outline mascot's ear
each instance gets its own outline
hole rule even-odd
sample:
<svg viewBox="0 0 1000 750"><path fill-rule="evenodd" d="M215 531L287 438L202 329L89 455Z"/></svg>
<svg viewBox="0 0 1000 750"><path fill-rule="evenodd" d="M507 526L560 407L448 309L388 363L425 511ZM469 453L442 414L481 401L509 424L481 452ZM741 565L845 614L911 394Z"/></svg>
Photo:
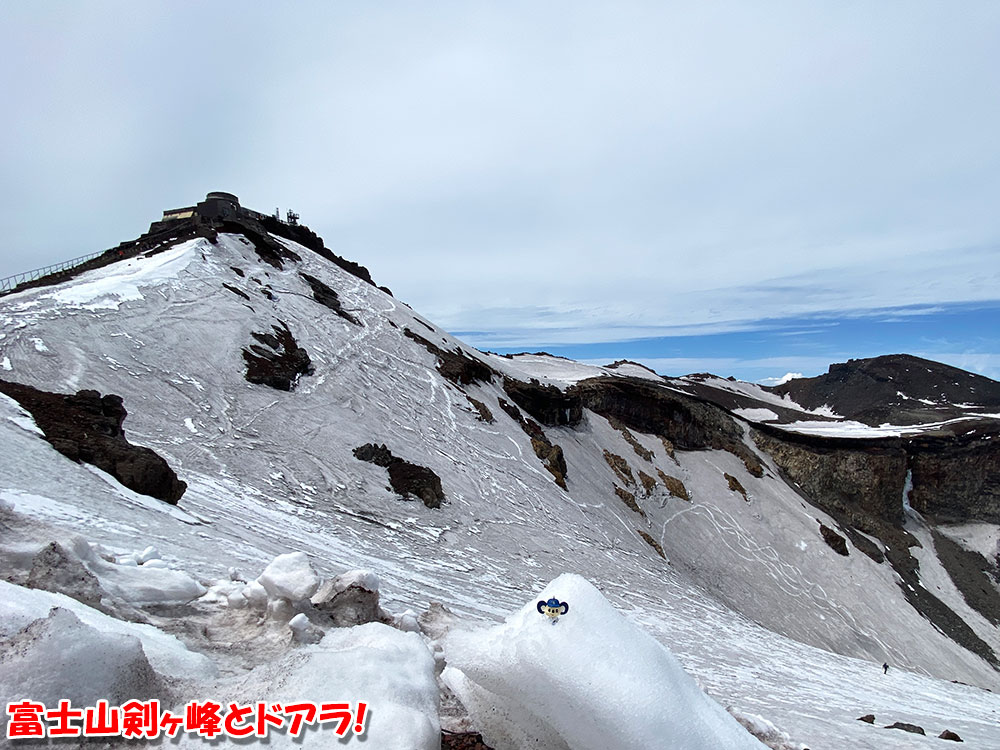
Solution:
<svg viewBox="0 0 1000 750"><path fill-rule="evenodd" d="M560 605L563 612L561 613L565 615L569 610L569 606L567 602L564 602Z"/></svg>
<svg viewBox="0 0 1000 750"><path fill-rule="evenodd" d="M543 601L539 601L536 608L539 613L543 613L543 608L547 602Z"/></svg>

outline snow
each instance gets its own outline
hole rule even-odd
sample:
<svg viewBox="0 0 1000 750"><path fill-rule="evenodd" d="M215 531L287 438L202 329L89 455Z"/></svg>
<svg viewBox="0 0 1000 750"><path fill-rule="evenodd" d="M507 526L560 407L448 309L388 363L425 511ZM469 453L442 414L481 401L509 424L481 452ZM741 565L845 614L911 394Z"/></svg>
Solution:
<svg viewBox="0 0 1000 750"><path fill-rule="evenodd" d="M335 594L343 591L352 586L358 587L368 591L378 592L380 583L378 576L374 572L367 570L350 570L338 576L333 580L331 593Z"/></svg>
<svg viewBox="0 0 1000 750"><path fill-rule="evenodd" d="M108 700L117 705L130 699L151 697L160 691L160 682L147 660L141 641L134 635L115 632L104 632L84 623L70 610L54 606L46 616L35 621L6 644L6 651L0 658L0 706L27 697L48 706L57 706L60 700L68 699L78 706L93 706L99 700Z"/></svg>
<svg viewBox="0 0 1000 750"><path fill-rule="evenodd" d="M669 746L686 750L750 749L764 747L697 686L668 649L620 614L594 586L576 574L562 574L543 589L537 598L543 600L555 597L570 604L569 612L554 622L537 612L535 600L530 601L500 625L486 630L453 632L444 642L448 666L442 677L469 709L487 742L499 750L515 750L528 744L541 750L605 750L612 747L640 748Z"/></svg>
<svg viewBox="0 0 1000 750"><path fill-rule="evenodd" d="M12 371L13 368L10 361L9 357L5 356L0 361L0 368L6 371Z"/></svg>
<svg viewBox="0 0 1000 750"><path fill-rule="evenodd" d="M491 367L512 377L524 380L537 379L542 383L565 387L590 378L612 376L635 377L661 383L665 380L654 372L638 364L626 362L616 367L611 367L571 360L552 355L542 354L516 354L509 357L489 353L486 358Z"/></svg>
<svg viewBox="0 0 1000 750"><path fill-rule="evenodd" d="M767 390L756 384L737 380L732 381L714 376L705 378L687 376L670 381L681 387L691 383L698 383L736 394L765 403L814 415L842 419L841 415L837 414L827 405L812 409L808 409L794 401L788 394L782 396Z"/></svg>
<svg viewBox="0 0 1000 750"><path fill-rule="evenodd" d="M25 410L18 402L5 394L0 393L0 414L8 421L16 425L21 429L33 434L44 437L44 433L37 425L30 413Z"/></svg>
<svg viewBox="0 0 1000 750"><path fill-rule="evenodd" d="M732 411L735 415L751 421L760 422L770 421L779 419L779 415L769 409L763 408L739 408Z"/></svg>
<svg viewBox="0 0 1000 750"><path fill-rule="evenodd" d="M370 715L364 734L359 737L349 733L343 741L324 729L312 730L297 739L282 733L270 732L267 745L272 748L296 748L302 745L323 748L340 746L393 750L440 750L440 727L438 717L439 690L435 677L435 661L419 634L401 632L378 622L355 627L331 630L318 644L304 646L252 671L235 685L225 684L217 688L224 702L230 700L286 703L308 701L320 703L367 703ZM177 747L205 748L204 742L196 737L185 736ZM241 744L223 740L220 744Z"/></svg>
<svg viewBox="0 0 1000 750"><path fill-rule="evenodd" d="M270 597L295 602L309 599L317 590L320 582L305 553L293 552L277 556L265 569L258 579L258 581Z"/></svg>
<svg viewBox="0 0 1000 750"><path fill-rule="evenodd" d="M935 422L904 426L885 423L876 427L851 420L844 420L835 422L819 421L797 421L792 423L775 425L782 429L799 433L831 437L864 438L898 437L919 434L936 430L949 425L980 418L1000 418L1000 414L978 414L974 416L969 416Z"/></svg>
<svg viewBox="0 0 1000 750"><path fill-rule="evenodd" d="M61 285L54 291L42 295L42 299L51 299L63 306L94 310L117 310L123 302L140 300L144 298L140 288L175 278L194 260L195 253L191 252L196 246L207 244L206 240L196 238L149 257L143 256L84 273L74 283Z"/></svg>
<svg viewBox="0 0 1000 750"><path fill-rule="evenodd" d="M126 622L107 615L62 594L26 588L0 580L0 636L8 637L40 618L46 618L53 606L69 610L85 625L101 633L130 635L140 641L151 666L160 674L185 679L211 680L217 675L216 667L207 657L190 651L176 638L150 625Z"/></svg>
<svg viewBox="0 0 1000 750"><path fill-rule="evenodd" d="M541 466L526 435L496 409L501 382L464 387L499 417L489 425L470 415L466 394L436 373L432 358L401 332L421 329L408 307L292 242L303 261L275 270L232 235L220 234L217 245L202 244L178 262L189 266L114 310L99 305L118 297L91 298L96 310L39 297L135 269L124 263L54 286L0 298L0 325L19 380L49 390L93 388L125 397L129 439L161 453L190 487L177 508L129 491L103 472L75 464L8 419L0 419L0 500L15 507L1 512L0 559L5 575L27 577L32 555L51 541L82 533L119 567L146 576L158 566L213 585L207 594L185 605L153 606L131 613L153 622L141 637L151 665L163 675L183 673L158 661L149 642L172 632L217 664L223 677L197 676L179 699L278 700L311 679L317 700L371 700L370 747L418 747L433 734L439 717L427 648L416 632L388 632L415 638L410 655L350 651L358 632L344 628L341 647L312 641L319 620L305 603L286 618L261 617L270 600L264 586L228 570L260 572L278 555L301 549L323 581L360 568L377 575L381 605L399 627L441 630L446 622L489 629L562 571L572 570L592 581L618 612L668 648L714 699L735 712L758 715L814 750L860 747L912 750L913 736L855 722L862 713L875 712L880 724L900 720L960 732L969 747L1000 748L1000 696L950 680L998 689L997 672L939 632L904 601L892 569L855 552L843 559L821 542L816 521L833 522L803 501L765 456L770 476L753 478L732 453L680 450L670 459L655 435L634 434L655 456L648 467L604 420L587 412L579 427L544 429L566 453L569 492L559 489ZM318 370L289 395L245 383L240 352L253 331L268 331L276 318L286 321ZM374 440L439 474L449 499L439 510L401 501L387 488L385 471L357 462L352 448ZM693 501L635 491L647 518L628 510L613 493L603 447L625 457L635 471L661 469L685 482ZM364 325L355 328L317 305L298 271L303 270L328 283ZM258 297L257 285L238 280L233 265L281 292L274 303L259 298L250 310L220 283L239 284ZM392 698L415 728L379 726L377 697L399 689L411 697ZM602 369L551 359L536 365L557 385ZM364 690L319 667L371 663ZM673 565L665 564L636 533L641 529L661 543ZM740 478L752 500L728 493L722 471ZM520 378L518 359L490 358L504 372ZM445 693L450 722L469 720ZM43 337L51 352L37 356L28 337ZM0 627L29 623L0 609ZM549 630L572 629L574 611ZM437 602L451 610L428 626ZM1000 650L996 628L981 637ZM161 554L137 565L148 545ZM442 348L463 346L442 332ZM894 666L884 678L879 667L885 659ZM33 616L47 617L51 598ZM119 613L130 611L109 592ZM193 440L185 416L200 432Z"/></svg>

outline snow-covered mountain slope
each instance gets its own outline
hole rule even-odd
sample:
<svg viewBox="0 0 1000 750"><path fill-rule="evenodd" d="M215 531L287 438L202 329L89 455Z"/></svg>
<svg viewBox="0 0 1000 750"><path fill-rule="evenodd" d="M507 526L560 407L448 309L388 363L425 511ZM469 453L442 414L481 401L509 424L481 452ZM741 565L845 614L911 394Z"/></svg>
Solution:
<svg viewBox="0 0 1000 750"><path fill-rule="evenodd" d="M464 627L492 624L529 602L550 580L567 571L589 579L616 608L667 646L714 699L742 714L760 715L812 749L849 747L909 748L922 738L857 722L862 714L958 732L972 747L1000 747L1000 699L981 688L1000 689L990 654L1000 651L998 627L956 582L933 534L944 531L961 550L988 549L997 525L971 512L954 533L903 508L902 476L893 503L908 533L921 541L917 573L891 555L896 538L845 528L846 514L807 503L804 479L787 479L804 461L757 438L747 421L631 365L592 373L575 363L485 356L453 338L383 291L293 241L271 237L301 259L265 262L247 236L221 233L215 242L197 237L151 255L126 259L55 286L32 289L0 299L0 378L56 393L90 389L123 396L128 440L157 451L188 486L176 507L128 490L102 472L66 459L39 436L30 415L9 398L0 397L0 499L9 505L0 549L14 583L22 583L38 550L53 539L73 548L73 534L100 545L116 566L94 572L107 589L129 554L154 544L165 567L211 590L191 604L187 580L118 585L116 616L130 606L213 660L221 676L200 675L176 689L187 700L208 687L235 695L271 687L290 646L228 603L233 568L254 577L277 555L302 550L323 578L361 567L379 574L383 607L396 614L443 602ZM420 466L440 478L441 506L400 497L398 482L427 478ZM938 605L908 595L922 580ZM325 641L309 653L319 660L333 648Z"/></svg>

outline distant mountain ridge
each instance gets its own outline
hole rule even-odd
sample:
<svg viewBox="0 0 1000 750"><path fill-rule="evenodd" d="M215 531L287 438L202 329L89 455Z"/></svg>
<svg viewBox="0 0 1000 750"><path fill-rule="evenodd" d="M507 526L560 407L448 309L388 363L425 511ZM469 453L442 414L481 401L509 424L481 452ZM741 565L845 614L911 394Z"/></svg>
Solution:
<svg viewBox="0 0 1000 750"><path fill-rule="evenodd" d="M828 373L812 378L797 378L772 388L775 393L786 395L809 409L826 405L845 417L875 426L885 423L906 425L940 421L967 413L972 409L1000 409L1000 382L947 365L906 354L894 354L865 359L851 359L844 363L831 364Z"/></svg>

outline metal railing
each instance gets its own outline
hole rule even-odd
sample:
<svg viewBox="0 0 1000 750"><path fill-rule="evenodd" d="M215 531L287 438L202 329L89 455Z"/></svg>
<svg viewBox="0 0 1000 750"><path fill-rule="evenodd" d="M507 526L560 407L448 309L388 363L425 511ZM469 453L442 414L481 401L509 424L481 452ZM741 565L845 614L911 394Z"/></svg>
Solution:
<svg viewBox="0 0 1000 750"><path fill-rule="evenodd" d="M0 279L0 294L12 291L20 284L32 281L47 275L72 268L88 260L98 257L107 251L102 251L82 256L60 263L16 274Z"/></svg>

